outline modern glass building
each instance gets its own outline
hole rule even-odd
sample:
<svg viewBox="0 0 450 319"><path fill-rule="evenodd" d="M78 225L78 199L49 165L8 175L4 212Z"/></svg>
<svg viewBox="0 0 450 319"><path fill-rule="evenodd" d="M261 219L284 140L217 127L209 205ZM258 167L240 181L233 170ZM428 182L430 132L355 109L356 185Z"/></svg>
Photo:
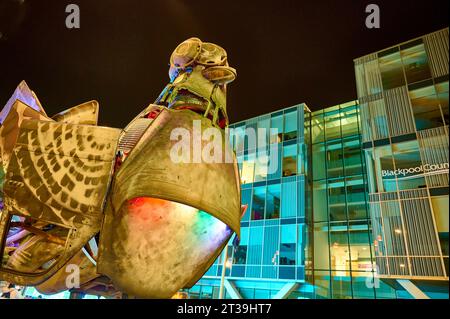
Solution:
<svg viewBox="0 0 450 319"><path fill-rule="evenodd" d="M242 236L238 247L229 242L226 261L221 255L197 285L187 291L189 298L218 298L223 265L225 265L225 298L396 298L395 290L375 278L374 255L370 229L370 218L368 213L367 188L359 125L359 105L354 101L311 113L304 104L230 125L234 130L232 142L237 155L242 185L242 203L249 206L241 222ZM263 147L252 147L247 129L254 131L265 129L260 135L269 143ZM268 158L268 163L259 162L263 158Z"/></svg>
<svg viewBox="0 0 450 319"><path fill-rule="evenodd" d="M362 140L368 179L369 212L371 216L374 252L379 275L394 286L399 284L408 290L416 286L445 285L448 299L449 254L448 246L449 208L449 146L448 129L449 99L449 32L447 28L354 60L358 97L361 108L361 118Z"/></svg>
<svg viewBox="0 0 450 319"><path fill-rule="evenodd" d="M249 205L241 223L241 236L239 245L235 248L230 240L226 261L221 255L197 285L189 290L189 298L217 298L223 266L227 267L225 274L226 297L233 298L293 298L309 296L313 293L312 285L307 283L305 269L308 259L307 216L308 196L306 179L308 174L307 151L304 135L304 113L310 113L305 103L279 111L264 115L231 125L230 139L237 156L242 186L242 204Z"/></svg>
<svg viewBox="0 0 450 319"><path fill-rule="evenodd" d="M222 281L225 298L266 299L272 298L317 299L448 298L449 258L448 242L449 224L449 141L448 133L449 93L449 28L358 58L354 60L358 100L311 112L304 103L230 125L230 142L235 150L239 165L242 204L248 206L241 222L241 237L239 242L233 237L227 247L197 284L180 294L189 298L219 298Z"/></svg>
<svg viewBox="0 0 450 319"><path fill-rule="evenodd" d="M232 142L238 158L242 184L242 202L249 205L242 222L242 238L238 247L229 243L226 261L222 255L195 287L186 291L190 298L218 298L223 264L225 268L225 298L420 298L427 297L448 298L448 147L448 78L449 51L448 28L354 60L358 100L312 112L303 104L231 125L236 134ZM245 135L247 129L266 128L268 145L254 147ZM275 162L280 163L275 168L270 164ZM269 162L257 161L265 157Z"/></svg>
<svg viewBox="0 0 450 319"><path fill-rule="evenodd" d="M381 282L375 276L374 256L370 228L370 217L368 212L365 169L361 144L361 139L359 123L359 107L357 100L311 113L306 119L306 138L310 140L312 159L312 188L313 224L312 228L313 236L313 273L314 297L339 299L346 298L396 298L395 293L392 288Z"/></svg>

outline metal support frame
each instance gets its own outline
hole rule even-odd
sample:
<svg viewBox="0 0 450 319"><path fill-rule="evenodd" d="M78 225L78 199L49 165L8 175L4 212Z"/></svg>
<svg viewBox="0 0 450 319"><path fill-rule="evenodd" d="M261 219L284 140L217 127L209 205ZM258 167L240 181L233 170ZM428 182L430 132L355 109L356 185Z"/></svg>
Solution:
<svg viewBox="0 0 450 319"><path fill-rule="evenodd" d="M410 294L415 298L413 299L431 299L427 295L414 284L409 280L405 280L399 279L396 281Z"/></svg>
<svg viewBox="0 0 450 319"><path fill-rule="evenodd" d="M278 293L274 295L272 299L286 299L292 291L296 289L298 287L298 283L294 282L291 282L287 283L280 289Z"/></svg>
<svg viewBox="0 0 450 319"><path fill-rule="evenodd" d="M228 293L231 297L233 299L243 299L233 282L227 279L225 279L224 282L224 286Z"/></svg>

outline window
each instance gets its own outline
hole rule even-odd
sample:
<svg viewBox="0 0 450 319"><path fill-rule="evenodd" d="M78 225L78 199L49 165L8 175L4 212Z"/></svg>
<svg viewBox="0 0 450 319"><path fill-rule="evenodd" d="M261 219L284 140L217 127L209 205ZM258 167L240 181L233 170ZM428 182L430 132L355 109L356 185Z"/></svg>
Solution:
<svg viewBox="0 0 450 319"><path fill-rule="evenodd" d="M314 223L314 234L313 232L314 239L314 247L313 245L314 253L314 269L323 270L330 269L329 256L329 250L328 225L327 221L322 223Z"/></svg>
<svg viewBox="0 0 450 319"><path fill-rule="evenodd" d="M294 243L281 243L280 246L280 265L295 265L295 256L296 244Z"/></svg>
<svg viewBox="0 0 450 319"><path fill-rule="evenodd" d="M339 273L332 273L332 281L331 279L332 287L332 291L333 299L350 299L352 298L351 279L350 274L346 275L342 275Z"/></svg>
<svg viewBox="0 0 450 319"><path fill-rule="evenodd" d="M260 147L268 145L270 140L270 117L268 116L260 119L259 119L257 124L258 130L257 135L257 139L261 138L259 135L261 130L261 134L263 132L265 132L264 145L259 145L260 143L258 139L257 141L258 143L258 147Z"/></svg>
<svg viewBox="0 0 450 319"><path fill-rule="evenodd" d="M320 181L315 181L313 184L313 194L314 216L314 222L324 221L328 221L327 194L327 185L325 180Z"/></svg>
<svg viewBox="0 0 450 319"><path fill-rule="evenodd" d="M438 97L439 103L443 114L445 125L449 125L449 85L448 78L447 76L447 80L443 82L440 82L436 83L436 90Z"/></svg>
<svg viewBox="0 0 450 319"><path fill-rule="evenodd" d="M302 174L307 175L308 173L308 153L307 155L308 147L303 142L302 144L298 144L298 155L297 162L298 166L297 171L298 174Z"/></svg>
<svg viewBox="0 0 450 319"><path fill-rule="evenodd" d="M401 47L401 54L405 71L406 77L408 83L412 83L420 81L431 78L430 70L424 45L421 39L410 43L406 44Z"/></svg>
<svg viewBox="0 0 450 319"><path fill-rule="evenodd" d="M234 144L236 153L240 153L244 151L244 144L245 130L245 126L239 126L241 127L234 128Z"/></svg>
<svg viewBox="0 0 450 319"><path fill-rule="evenodd" d="M352 271L365 272L371 272L373 268L371 257L371 248L369 236L367 222L363 221L359 222L350 222L349 227L350 254L351 254L351 267Z"/></svg>
<svg viewBox="0 0 450 319"><path fill-rule="evenodd" d="M444 125L443 124L443 119L440 108L439 104L440 104L435 88L432 82L425 86L410 86L409 96L410 96L417 130L422 130L440 126Z"/></svg>
<svg viewBox="0 0 450 319"><path fill-rule="evenodd" d="M325 144L323 143L319 143L321 144L316 144L312 145L312 149L313 159L312 163L313 169L313 179L316 180L320 180L326 178L325 168L326 168L325 162L326 158L325 154Z"/></svg>
<svg viewBox="0 0 450 319"><path fill-rule="evenodd" d="M323 142L325 137L324 122L323 114L321 113L320 113L312 117L311 121L312 141L313 144Z"/></svg>
<svg viewBox="0 0 450 319"><path fill-rule="evenodd" d="M364 180L362 175L346 178L346 194L347 202L348 218L352 220L363 219L367 219L366 195Z"/></svg>
<svg viewBox="0 0 450 319"><path fill-rule="evenodd" d="M281 228L280 256L280 265L295 265L296 255L296 239L297 227L294 223L294 225L283 225Z"/></svg>
<svg viewBox="0 0 450 319"><path fill-rule="evenodd" d="M297 211L297 183L294 179L294 181L284 182L283 181L282 186L281 217L284 218L289 218L296 217Z"/></svg>
<svg viewBox="0 0 450 319"><path fill-rule="evenodd" d="M212 299L212 286L204 285L202 285L201 288L201 299Z"/></svg>
<svg viewBox="0 0 450 319"><path fill-rule="evenodd" d="M379 58L379 64L383 86L384 90L395 88L400 86L405 85L405 81L403 71L403 67L401 59L400 52L398 52L398 48L392 48L378 54Z"/></svg>
<svg viewBox="0 0 450 319"><path fill-rule="evenodd" d="M258 151L257 154L257 159L255 165L255 182L267 180L268 169L269 159L267 152L268 151Z"/></svg>
<svg viewBox="0 0 450 319"><path fill-rule="evenodd" d="M298 224L297 227L297 266L300 266L305 265L305 239L307 235L306 232L308 231L307 228L306 224Z"/></svg>
<svg viewBox="0 0 450 319"><path fill-rule="evenodd" d="M362 174L361 146L358 138L353 138L349 139L344 139L343 144L343 151L344 163L345 175L348 176Z"/></svg>
<svg viewBox="0 0 450 319"><path fill-rule="evenodd" d="M330 241L331 263L331 269L334 270L332 274L339 276L349 276L350 264L350 251L348 243L348 228L346 222L339 222L337 223L331 223L330 226L331 229L330 234Z"/></svg>
<svg viewBox="0 0 450 319"><path fill-rule="evenodd" d="M383 192L395 191L397 189L396 184L395 176L390 173L395 171L394 165L392 157L391 145L382 146L376 147L371 151L367 152L368 165L369 177L369 181L371 185L370 191Z"/></svg>
<svg viewBox="0 0 450 319"><path fill-rule="evenodd" d="M241 192L241 201L242 205L248 205L247 209L242 219L242 221L248 221L249 219L250 213L252 210L251 206L252 190L250 189L242 189Z"/></svg>
<svg viewBox="0 0 450 319"><path fill-rule="evenodd" d="M352 277L353 299L374 299L375 297L374 288L366 283L374 283L374 278L372 272L360 272L352 271ZM377 287L377 298L380 298L379 293L381 288ZM379 281L378 277L376 280Z"/></svg>
<svg viewBox="0 0 450 319"><path fill-rule="evenodd" d="M342 143L339 141L338 141L327 144L327 178L343 177L343 158Z"/></svg>
<svg viewBox="0 0 450 319"><path fill-rule="evenodd" d="M247 246L243 246L239 245L236 249L233 256L233 264L245 264L246 262Z"/></svg>
<svg viewBox="0 0 450 319"><path fill-rule="evenodd" d="M341 116L339 110L339 106L337 106L337 109L333 111L329 111L325 113L325 122L326 126L325 128L326 140L328 141L341 138L341 123L340 118Z"/></svg>
<svg viewBox="0 0 450 319"><path fill-rule="evenodd" d="M274 144L269 146L269 161L267 175L268 173L268 179L273 179L280 178L282 169L281 166L282 166L281 155L282 149L281 144Z"/></svg>
<svg viewBox="0 0 450 319"><path fill-rule="evenodd" d="M255 155L256 154L248 154L244 156L244 161L242 165L242 169L241 182L242 184L253 183L254 179L255 156Z"/></svg>
<svg viewBox="0 0 450 319"><path fill-rule="evenodd" d="M260 277L261 270L262 254L263 231L263 227L257 226L255 227L250 227L249 241L247 257L247 265L259 265L256 267L247 266L247 270L246 277Z"/></svg>
<svg viewBox="0 0 450 319"><path fill-rule="evenodd" d="M269 185L267 188L266 209L266 219L272 219L279 218L280 216L280 200L281 186L280 184L276 184L274 185Z"/></svg>
<svg viewBox="0 0 450 319"><path fill-rule="evenodd" d="M346 201L345 194L344 179L337 179L328 182L328 197L329 209L330 221L339 221L347 219L346 212Z"/></svg>
<svg viewBox="0 0 450 319"><path fill-rule="evenodd" d="M247 125L245 130L246 134L245 135L245 139L244 150L255 150L257 146L256 144L258 140L257 139L257 123L251 123Z"/></svg>
<svg viewBox="0 0 450 319"><path fill-rule="evenodd" d="M330 272L328 271L314 271L315 294L315 298L320 299L327 299L331 298L330 277Z"/></svg>
<svg viewBox="0 0 450 319"><path fill-rule="evenodd" d="M283 177L295 175L297 174L297 146L295 143L294 145L284 146L283 151Z"/></svg>
<svg viewBox="0 0 450 319"><path fill-rule="evenodd" d="M279 250L279 226L266 226L264 230L264 235L263 258L263 264L266 265L274 266L278 264Z"/></svg>
<svg viewBox="0 0 450 319"><path fill-rule="evenodd" d="M357 105L352 105L354 106L347 107L343 109L341 109L341 127L342 137L351 136L358 134L359 134L358 113L358 109Z"/></svg>
<svg viewBox="0 0 450 319"><path fill-rule="evenodd" d="M254 220L260 220L264 218L265 200L266 189L265 186L261 186L263 187L255 187L254 190L252 205L252 214L251 219Z"/></svg>
<svg viewBox="0 0 450 319"><path fill-rule="evenodd" d="M271 125L270 142L271 144L275 143L279 143L282 142L283 138L283 118L282 114L277 114L279 115L272 115L271 121Z"/></svg>
<svg viewBox="0 0 450 319"><path fill-rule="evenodd" d="M400 190L426 187L423 171L418 142L417 140L394 144L392 145L394 162L397 170L394 177L398 178L397 179L399 191Z"/></svg>
<svg viewBox="0 0 450 319"><path fill-rule="evenodd" d="M285 114L284 137L284 141L295 139L297 138L297 129L298 125L297 120L297 110L293 110L295 111L289 111L291 112Z"/></svg>

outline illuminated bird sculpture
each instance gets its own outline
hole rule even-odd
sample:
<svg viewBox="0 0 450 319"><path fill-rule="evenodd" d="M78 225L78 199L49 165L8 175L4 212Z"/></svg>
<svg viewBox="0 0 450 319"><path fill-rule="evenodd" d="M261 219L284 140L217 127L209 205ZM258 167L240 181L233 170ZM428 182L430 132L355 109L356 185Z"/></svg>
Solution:
<svg viewBox="0 0 450 319"><path fill-rule="evenodd" d="M22 81L0 114L0 182L3 209L0 214L1 261L0 279L20 285L35 286L41 293L56 293L67 289L71 281L67 279L73 270L79 270L81 292L111 296L118 291L142 298L169 298L182 288L189 287L196 283L219 255L233 233L239 235L242 212L240 201L240 184L237 164L224 130L228 124L226 109L226 86L236 78L236 71L229 67L225 50L217 45L203 42L197 38L191 38L180 44L170 56L170 81L156 101L147 107L122 130L97 126L98 102L92 101L76 106L52 117L48 116L34 93ZM170 137L173 132L180 129L193 133L194 122L203 130L213 128L218 130L222 154L232 153L232 161L210 162L174 161L170 154L177 141ZM200 149L210 141L196 139Z"/></svg>

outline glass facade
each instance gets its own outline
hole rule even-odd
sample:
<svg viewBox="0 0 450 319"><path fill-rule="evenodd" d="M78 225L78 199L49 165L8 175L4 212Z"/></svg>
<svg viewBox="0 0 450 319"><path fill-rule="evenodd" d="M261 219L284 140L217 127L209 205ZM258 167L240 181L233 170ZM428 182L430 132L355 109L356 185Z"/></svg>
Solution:
<svg viewBox="0 0 450 319"><path fill-rule="evenodd" d="M298 284L292 295L301 296L300 291L309 287L305 280L305 266L308 256L305 208L307 200L305 192L308 164L304 161L308 158L304 135L304 111L308 108L303 104L230 125L230 140L236 153L241 181L241 197L243 205L249 205L241 221L241 237L238 245L233 245L234 239L229 241L226 262L223 255L219 256L200 282L189 290L189 294L198 289L211 290L204 285L205 280L220 279L222 267L226 266L225 274L227 279L235 284L243 297L260 298L269 298L279 291L275 289L266 289L291 282ZM267 282L266 287L259 287L262 281ZM214 281L213 286L220 283Z"/></svg>
<svg viewBox="0 0 450 319"><path fill-rule="evenodd" d="M375 271L367 201L365 166L361 146L361 137L359 127L359 105L354 101L314 112L308 115L305 125L306 129L311 132L311 147L313 156L312 173L313 235L313 266L314 298L323 298L344 299L351 298L391 298L396 297L391 288L382 283L377 286L374 279Z"/></svg>
<svg viewBox="0 0 450 319"><path fill-rule="evenodd" d="M449 214L448 189L449 174L448 104L449 81L448 72L448 28L425 36L355 60L358 97L361 107L362 140L367 171L370 214L372 226L374 253L378 274L383 278L421 280L437 280L448 281L448 218Z"/></svg>
<svg viewBox="0 0 450 319"><path fill-rule="evenodd" d="M231 125L234 130L232 142L237 155L242 185L242 203L249 206L241 222L242 235L239 245L228 244L226 261L221 255L197 285L185 291L190 298L218 298L222 266L226 266L225 277L234 287L234 294L225 288L225 298L274 298L285 285L293 285L284 298L332 298L336 299L411 298L410 294L395 281L401 279L414 280L415 284L426 283L427 295L439 298L448 298L448 288L433 290L433 281L448 282L448 168L448 46L448 28L354 60L358 100L309 113L304 104ZM263 129L261 135L267 143L255 143L248 130L253 131Z"/></svg>

